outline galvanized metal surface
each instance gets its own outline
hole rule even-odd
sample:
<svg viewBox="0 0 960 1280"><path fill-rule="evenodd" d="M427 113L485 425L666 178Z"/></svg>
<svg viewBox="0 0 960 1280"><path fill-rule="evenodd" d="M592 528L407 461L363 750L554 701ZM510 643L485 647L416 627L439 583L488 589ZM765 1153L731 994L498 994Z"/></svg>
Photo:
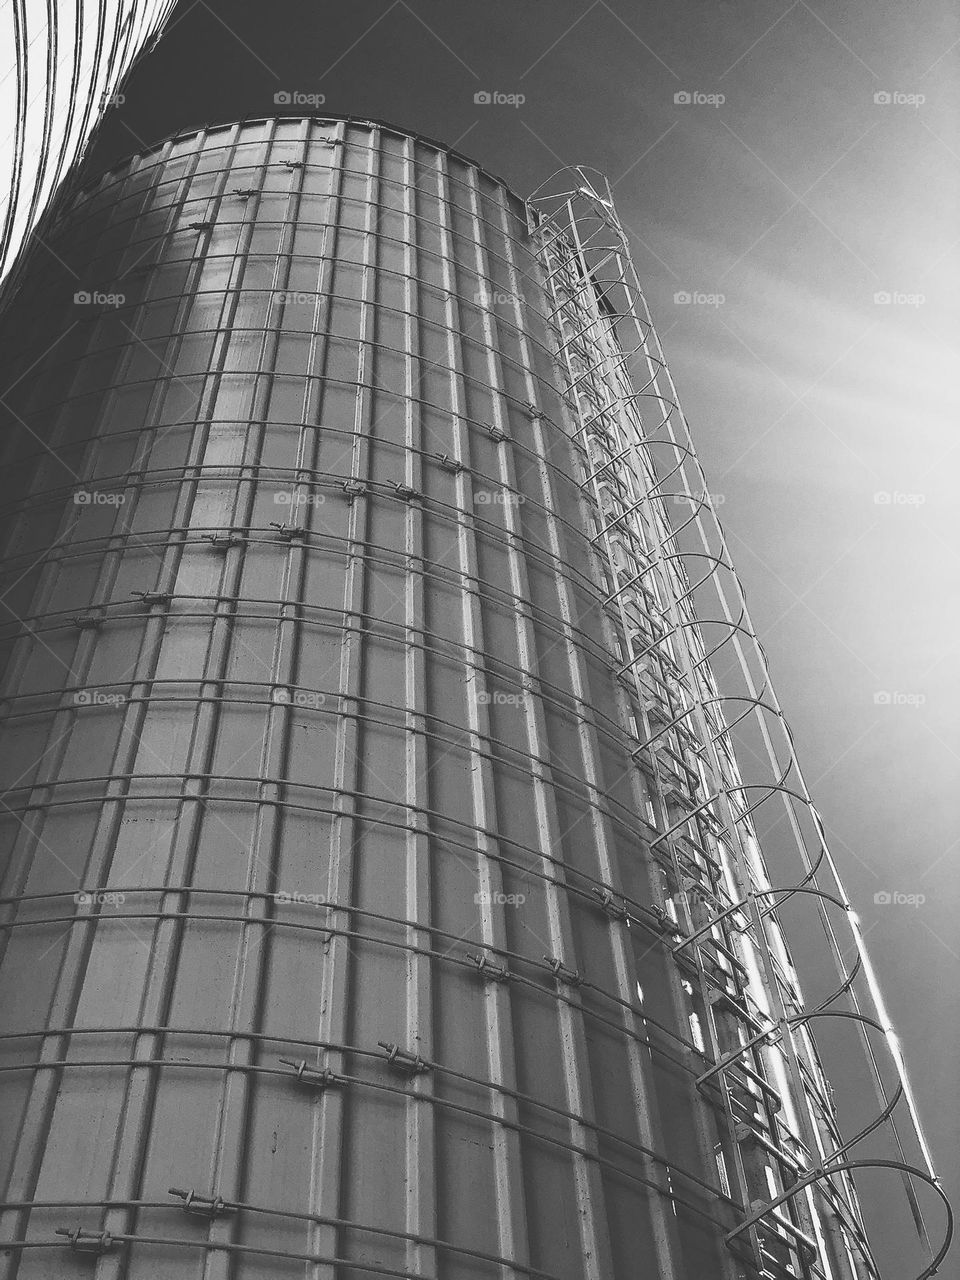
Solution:
<svg viewBox="0 0 960 1280"><path fill-rule="evenodd" d="M7 277L72 165L80 158L105 111L117 98L125 77L149 42L157 36L173 8L174 0L126 0L120 3L97 0L57 0L44 4L13 0L0 10L0 110L10 129L0 152L0 184L4 192L4 208L0 231L0 281Z"/></svg>
<svg viewBox="0 0 960 1280"><path fill-rule="evenodd" d="M57 251L109 302L73 306L52 266L2 336L23 371L8 399L3 538L8 606L6 863L1 998L6 1210L0 1222L5 1280L91 1274L104 1277L416 1276L577 1280L869 1276L872 1266L847 1168L794 1195L789 1186L839 1141L810 1032L774 1033L803 1007L757 850L744 851L742 794L696 629L684 624L689 600L652 474L614 472L600 451L630 422L615 333L583 271L575 218L546 244L524 203L461 157L383 126L301 119L251 122L178 138L116 170L77 198L61 220ZM642 600L624 601L614 575L654 558Z"/></svg>

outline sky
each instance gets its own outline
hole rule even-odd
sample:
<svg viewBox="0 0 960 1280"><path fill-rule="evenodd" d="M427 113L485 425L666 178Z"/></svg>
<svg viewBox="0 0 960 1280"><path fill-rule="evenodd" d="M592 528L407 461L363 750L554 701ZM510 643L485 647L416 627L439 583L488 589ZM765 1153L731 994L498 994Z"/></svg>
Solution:
<svg viewBox="0 0 960 1280"><path fill-rule="evenodd" d="M949 0L848 0L841 5L820 0L355 0L340 4L301 0L180 0L166 37L135 73L101 133L90 163L103 168L181 128L281 112L276 93L324 95L323 111L382 119L455 146L526 194L565 163L592 165L608 174L643 283L806 771L872 950L948 1192L960 1205L959 992L960 988L960 719L958 709L957 309L960 208L960 14ZM477 103L478 92L507 100Z"/></svg>

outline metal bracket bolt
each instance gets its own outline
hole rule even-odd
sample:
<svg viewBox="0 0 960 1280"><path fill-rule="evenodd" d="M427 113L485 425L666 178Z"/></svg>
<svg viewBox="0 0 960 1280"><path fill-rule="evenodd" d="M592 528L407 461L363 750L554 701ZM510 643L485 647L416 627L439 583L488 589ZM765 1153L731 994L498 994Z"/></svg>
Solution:
<svg viewBox="0 0 960 1280"><path fill-rule="evenodd" d="M305 1085L323 1090L340 1082L340 1078L332 1070L312 1067L304 1060L292 1060L280 1057L279 1061L292 1069L298 1080Z"/></svg>
<svg viewBox="0 0 960 1280"><path fill-rule="evenodd" d="M73 617L72 622L79 630L90 630L99 628L103 620L102 614L95 612L84 612Z"/></svg>
<svg viewBox="0 0 960 1280"><path fill-rule="evenodd" d="M218 552L224 552L232 547L239 547L243 540L239 534L207 534L206 539L214 550L218 550Z"/></svg>
<svg viewBox="0 0 960 1280"><path fill-rule="evenodd" d="M168 604L172 598L170 593L153 590L142 591L136 590L129 593L138 599L142 603L147 606L156 604L161 605Z"/></svg>
<svg viewBox="0 0 960 1280"><path fill-rule="evenodd" d="M422 495L410 486L402 482L393 482L396 497L406 501L413 501L421 499Z"/></svg>
<svg viewBox="0 0 960 1280"><path fill-rule="evenodd" d="M570 968L557 958L546 955L542 958L552 971L557 980L573 986L578 986L583 982L583 978L579 971Z"/></svg>
<svg viewBox="0 0 960 1280"><path fill-rule="evenodd" d="M417 1054L408 1052L395 1043L383 1042L377 1043L386 1053L388 1064L395 1070L405 1074L414 1075L431 1070L429 1065Z"/></svg>
<svg viewBox="0 0 960 1280"><path fill-rule="evenodd" d="M289 526L281 522L270 522L270 527L276 529L281 540L287 542L291 542L297 539L301 539L305 536L306 532L302 527L296 526Z"/></svg>
<svg viewBox="0 0 960 1280"><path fill-rule="evenodd" d="M73 1230L62 1228L55 1229L55 1234L68 1238L72 1249L76 1252L88 1253L102 1255L112 1250L115 1241L108 1231L96 1232L77 1227Z"/></svg>
<svg viewBox="0 0 960 1280"><path fill-rule="evenodd" d="M352 503L355 498L366 493L366 486L363 482L353 479L344 482L342 487L348 501Z"/></svg>
<svg viewBox="0 0 960 1280"><path fill-rule="evenodd" d="M497 426L492 424L485 424L487 432L493 441L497 443L501 443L509 439L507 433Z"/></svg>
<svg viewBox="0 0 960 1280"><path fill-rule="evenodd" d="M211 1219L234 1212L234 1206L227 1204L220 1196L212 1197L199 1194L192 1189L186 1190L172 1187L167 1189L170 1195L177 1197L183 1201L182 1207L187 1213Z"/></svg>
<svg viewBox="0 0 960 1280"><path fill-rule="evenodd" d="M448 454L444 453L438 455L439 465L446 471L456 474L463 470L463 465L458 459L451 458Z"/></svg>
<svg viewBox="0 0 960 1280"><path fill-rule="evenodd" d="M661 907L654 905L651 909L655 925L662 934L670 934L676 937L683 937L683 931L670 917Z"/></svg>
<svg viewBox="0 0 960 1280"><path fill-rule="evenodd" d="M599 901L603 908L613 919L630 923L630 913L624 902L618 902L609 890L594 887L591 892Z"/></svg>
<svg viewBox="0 0 960 1280"><path fill-rule="evenodd" d="M505 965L499 965L492 961L486 954L477 954L470 957L476 965L479 975L484 978L499 983L510 982L511 974Z"/></svg>

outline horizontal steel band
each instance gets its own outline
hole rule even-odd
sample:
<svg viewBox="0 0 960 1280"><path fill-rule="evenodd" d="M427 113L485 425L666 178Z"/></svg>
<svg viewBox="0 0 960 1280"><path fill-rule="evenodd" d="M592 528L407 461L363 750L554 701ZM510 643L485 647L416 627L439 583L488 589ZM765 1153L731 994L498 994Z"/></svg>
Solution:
<svg viewBox="0 0 960 1280"><path fill-rule="evenodd" d="M187 910L164 910L152 913L133 912L110 915L76 915L29 919L0 925L0 933L17 928L40 928L54 924L75 925L122 924L142 920L161 922L240 924L246 928L291 929L324 934L324 939L338 937L357 940L452 964L476 975L478 969L473 956L454 953L329 924L310 924L278 918L205 913ZM600 1015L598 1011L558 989L552 989L513 969L506 971L503 977L572 1007L628 1039L644 1046L684 1072L692 1083L699 1083L704 1073L646 1036ZM661 1032L687 1052L710 1062L709 1057L693 1042L622 998L581 977L576 984L577 989L590 991ZM137 1026L110 1029L65 1026L59 1028L0 1033L0 1042L58 1036L107 1034L109 1030L137 1033ZM330 911L369 917L406 926L412 931L463 941L458 936L427 924L409 922L356 908L327 904ZM479 952L525 965L548 977L555 971L532 958L491 944L477 943ZM315 1042L243 1032L219 1031L210 1028L192 1033L312 1046ZM172 887L164 892L174 897L179 891ZM20 1070L12 1065L1 1070Z"/></svg>
<svg viewBox="0 0 960 1280"><path fill-rule="evenodd" d="M484 1112L431 1094L416 1092L337 1072L335 1084L364 1087L425 1102L490 1122L523 1134L532 1139L584 1156L599 1166L655 1191L676 1206L681 1207L718 1226L720 1221L698 1204L677 1193L672 1186L663 1187L574 1142L566 1142L490 1112ZM717 1187L712 1187L671 1160L583 1117L551 1107L530 1096L429 1063L428 1070L487 1088L519 1102L539 1107L608 1139L630 1148L632 1152L653 1160L666 1169L735 1211L746 1214L746 1209ZM146 1059L89 1060L73 1062L64 1060L24 1065L24 1069L46 1069L124 1067L135 1069L175 1068L230 1072L296 1081L294 1073L256 1064L186 1062L152 1058ZM385 1055L354 1046L313 1041L309 1046L383 1060ZM277 1216L323 1221L310 1215L276 1210ZM172 1028L130 1028L131 1032L162 1034ZM227 1032L230 1039L251 1039L251 1033ZM746 1228L742 1225L727 1232L730 1239ZM308 1043L269 1037L273 1043ZM17 1068L1 1067L3 1072ZM815 1175L806 1176L812 1182Z"/></svg>
<svg viewBox="0 0 960 1280"><path fill-rule="evenodd" d="M52 548L52 555L41 557L45 564L62 563L100 549L106 552L129 543L137 543L143 546L168 545L168 541L154 544L147 535L165 535L182 546L185 534L194 533L197 544L205 539L205 534L228 531L225 525L196 527L186 526L114 533L83 539L74 539L64 547ZM501 544L511 539L516 543L524 541L521 533L507 532L504 528L455 506L424 496L417 498L417 505L437 509L443 519L452 525L474 534L488 532L490 537ZM523 546L524 558L535 565L541 565L558 578L583 586L601 607L603 598L594 582L576 569L560 568L560 560L548 558L540 549ZM419 555L409 555L372 542L361 551L348 533L338 534L325 530L312 530L304 528L303 538L349 545L354 559L361 555L369 564L381 563L369 551L390 551L406 560L420 560L425 566L432 563ZM4 561L9 573L16 573L20 560L29 561L28 567L35 567L39 562L35 552L25 552ZM392 492L384 481L379 492L373 490L368 496L381 497L391 502L406 503L407 499ZM248 529L247 533L262 533L262 543L278 542L278 532L268 526ZM500 592L509 599L509 594L478 577L476 590L492 595ZM597 640L582 632L585 643L601 652L606 652ZM368 483L351 476L343 476L339 482ZM513 600L533 608L531 600L513 595ZM463 582L463 574L448 570L452 580ZM441 577L423 568L424 575ZM363 494L352 498L356 502Z"/></svg>
<svg viewBox="0 0 960 1280"><path fill-rule="evenodd" d="M292 185L285 190L263 186L255 190L254 195L238 205L235 191L226 190L204 196L203 200L217 202L217 209L208 216L212 229L235 227L239 230L253 226L258 229L278 227L345 232L404 247L414 246L419 254L433 261L463 265L455 252L440 252L417 243L417 227L424 226L445 234L457 249L464 244L481 246L488 257L496 260L520 281L530 284L534 297L543 297L543 279L539 274L525 269L525 265L534 261L528 237L514 235L499 222L493 222L474 210L468 211L454 205L455 210L470 218L473 236L411 209L389 207L387 211L405 220L410 226L411 234L404 238L384 233L382 229L344 223L338 215L343 206L383 211L384 207L378 200L332 191L328 193L304 192L297 186ZM330 217L315 219L302 218L296 210L287 216L249 216L244 210L254 198L265 196L329 200L331 206ZM138 238L134 235L124 241L125 252L176 235L201 234L186 222ZM192 216L190 197L167 202L153 201L148 209L151 215L176 212L186 219ZM282 251L280 256L320 262L329 259L353 262L326 249L308 253L292 250ZM444 197L374 174L374 183L417 192L429 200L451 204ZM262 252L244 249L204 253L203 260L208 261L231 256L255 258L265 256ZM70 252L77 255L89 244L96 245L102 236L102 226L96 226L94 234L86 238L79 236L71 239ZM116 231L127 225L134 233L143 222L143 211L139 211L110 223L110 231ZM425 289L437 288L417 277L375 264L357 263L416 281ZM494 285L492 292L509 292L498 287L503 283L493 275L477 270L477 278ZM71 227L84 228L82 205L75 205L71 212ZM90 266L118 251L111 247L96 257L83 253L84 264ZM228 167L221 170L206 170L204 176L221 173L228 179L236 180L235 168ZM513 257L507 257L496 249L498 243L521 251ZM285 161L264 162L264 170L280 169ZM95 223L102 210L93 210L88 220ZM184 181L181 177L169 184L181 189ZM120 207L127 197L122 191L119 195ZM138 303L132 302L116 309L121 310ZM136 265L154 266L153 260ZM177 264L192 260L177 258ZM164 183L148 190L158 191ZM515 293L519 306L521 295ZM126 276L119 274L117 282ZM138 177L144 170L136 170ZM142 196L142 189L135 194Z"/></svg>
<svg viewBox="0 0 960 1280"><path fill-rule="evenodd" d="M286 427L371 441L381 448L402 451L411 455L436 460L438 456L435 452L398 443L392 440L371 436L369 432L336 426L321 421L309 422L267 415L249 418L249 427ZM160 422L148 423L110 433L110 440L141 439L149 432L155 432L161 437L175 428L202 427L215 430L219 426L233 424L234 420L211 417L200 418L183 417L173 424ZM413 394L403 394L402 402L427 408L445 417L453 424L489 434L491 423L462 411L455 411ZM517 435L508 438L514 452L526 455L547 471L579 484L575 477ZM545 411L538 409L536 419L560 434L565 442L572 444L580 457L586 458L582 443L561 424ZM318 386L357 387L378 390L374 385L311 374L303 376L304 382ZM33 461L44 461L50 456L47 449L42 448L18 455L17 466ZM302 377L265 370L239 375L253 380ZM43 407L44 414L73 404L83 397L71 396ZM71 439L71 445L95 445L103 442L104 436L99 434ZM260 463L243 463L237 468L242 471L260 471ZM160 374L154 382L170 381L170 375ZM185 464L180 472L197 471L197 467ZM148 466L137 470L136 475L156 470ZM297 468L307 474L314 472L308 465ZM533 423L533 417L527 412L526 419ZM464 463L463 470L469 472L470 468ZM155 469L165 473L169 468Z"/></svg>
<svg viewBox="0 0 960 1280"><path fill-rule="evenodd" d="M242 697L226 698L219 694L198 696L184 689L176 695L155 696L151 693L134 693L123 697L123 707L149 707L204 706L277 708L277 716L284 712L320 716L329 716L386 729L397 729L443 747L462 748L472 756L505 769L515 769L527 774L527 761L549 778L549 785L586 807L626 827L637 816L635 807L618 800L611 791L583 782L581 775L549 758L530 753L489 733L479 734L465 726L430 715L431 724L459 730L463 737L457 737L408 723L410 716L423 716L422 712L341 692L331 693L332 705L311 707L293 702L280 702L270 697ZM37 705L22 714L32 720L41 715L52 715L62 711L82 711L82 704L61 701L55 706ZM58 698L71 698L82 686L57 692ZM354 702L363 705L363 711L344 708L343 704ZM98 692L110 691L115 686L102 682L97 685ZM209 680L177 682L182 690L185 683L209 685ZM64 784L83 781L83 778L59 780ZM628 756L623 762L627 774L631 768ZM483 747L468 739L482 737ZM370 707L389 714L372 714ZM527 689L527 696L535 696L536 691ZM30 697L39 702L42 694ZM322 690L316 690L320 696L327 697ZM26 785L60 785L31 783Z"/></svg>
<svg viewBox="0 0 960 1280"><path fill-rule="evenodd" d="M598 1165L649 1189L717 1226L723 1225L719 1219L669 1186L662 1186L583 1145L546 1134L492 1112L482 1110L429 1093L417 1092L337 1071L337 1081L343 1084L398 1096L472 1117L518 1133L528 1138L589 1159ZM259 1076L296 1083L296 1074L288 1068L246 1063L187 1062L161 1058L124 1058L100 1060L55 1060L26 1063L18 1066L0 1065L0 1075L20 1071L52 1071L117 1068L136 1070L168 1069ZM746 1209L727 1195L719 1186L713 1186L661 1154L643 1147L617 1133L573 1113L564 1113L528 1095L519 1094L493 1082L477 1080L430 1063L427 1070L483 1087L501 1096L549 1111L596 1135L624 1146L639 1159L653 1160L714 1200L740 1212ZM386 1061L384 1054L352 1045L314 1041L311 1046Z"/></svg>
<svg viewBox="0 0 960 1280"><path fill-rule="evenodd" d="M377 1236L389 1241L427 1246L451 1254L512 1269L527 1275L533 1280L561 1280L554 1274L528 1263L456 1244L440 1238L396 1230L353 1220L238 1201L221 1201L223 1212L237 1212L254 1217L277 1218L329 1227L338 1231ZM185 1206L176 1200L123 1199L108 1198L99 1200L35 1199L3 1202L3 1212L40 1209L115 1210L168 1209L182 1214ZM24 1237L10 1240L0 1237L0 1248L15 1248L21 1243L43 1248L47 1242ZM143 1242L143 1237L130 1232L130 1241ZM348 1259L340 1259L346 1266L363 1266ZM185 1244L202 1243L197 1240L184 1237L181 1242ZM116 1233L110 1232L112 1239L119 1239ZM304 1255L282 1255L300 1258Z"/></svg>
<svg viewBox="0 0 960 1280"><path fill-rule="evenodd" d="M402 470L396 480L373 480L345 472L331 472L305 466L284 468L245 464L226 466L218 465L155 469L148 466L136 472L91 474L69 485L35 490L13 503L0 506L0 516L17 515L63 504L76 503L77 490L93 493L143 492L177 485L200 485L223 482L266 490L271 487L284 490L299 489L336 497L351 503L363 497L412 502L446 516L449 511L469 515L481 533L486 526L502 536L503 528L484 518L474 495L467 494L463 503L447 501L419 490L407 495L396 493L396 484L402 484ZM529 507L585 543L589 543L581 526L565 518L559 511L498 477L489 476L459 461L457 474L482 492L503 493L503 505ZM438 472L447 470L437 452L413 450L393 442L373 439L371 443L407 456L419 456ZM326 435L340 434L369 439L361 433L341 432L319 425L311 429ZM554 467L554 472L573 488L580 488L575 477ZM274 504L292 508L312 505L305 499ZM344 494L345 482L362 486L362 492ZM546 547L534 544L534 555L543 558ZM572 576L562 570L559 558L555 572L561 578ZM190 524L180 527L191 532L198 526ZM4 560L5 564L16 564L16 556ZM137 531L134 537L157 530ZM579 580L591 581L578 573ZM522 529L516 536L526 538ZM210 423L213 434L217 424ZM109 537L123 536L113 532Z"/></svg>

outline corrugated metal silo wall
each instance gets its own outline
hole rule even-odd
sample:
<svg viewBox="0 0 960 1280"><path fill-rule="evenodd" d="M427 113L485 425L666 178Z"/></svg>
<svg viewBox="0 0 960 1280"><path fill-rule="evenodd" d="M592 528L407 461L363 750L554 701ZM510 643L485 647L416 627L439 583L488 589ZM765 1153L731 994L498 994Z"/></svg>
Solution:
<svg viewBox="0 0 960 1280"><path fill-rule="evenodd" d="M656 939L656 868L646 853L647 781L636 766L568 420L558 392L545 297L521 202L467 161L419 140L369 125L280 119L187 135L120 168L78 197L61 222L54 248L77 276L38 266L2 342L14 355L3 469L8 637L3 968L4 1241L29 1241L0 1260L2 1277L337 1277L729 1279L742 1274L720 1242L737 1218L719 1188L714 1117L692 1083L699 1069L679 974ZM595 888L609 885L650 913L645 930L604 911Z"/></svg>
<svg viewBox="0 0 960 1280"><path fill-rule="evenodd" d="M62 183L84 152L109 106L124 99L119 91L130 71L150 43L160 35L176 0L58 0L48 4L5 4L0 9L0 107L5 123L4 149L0 155L0 185L5 193L0 215L0 301L5 301L25 268L30 248L41 248L47 215Z"/></svg>

